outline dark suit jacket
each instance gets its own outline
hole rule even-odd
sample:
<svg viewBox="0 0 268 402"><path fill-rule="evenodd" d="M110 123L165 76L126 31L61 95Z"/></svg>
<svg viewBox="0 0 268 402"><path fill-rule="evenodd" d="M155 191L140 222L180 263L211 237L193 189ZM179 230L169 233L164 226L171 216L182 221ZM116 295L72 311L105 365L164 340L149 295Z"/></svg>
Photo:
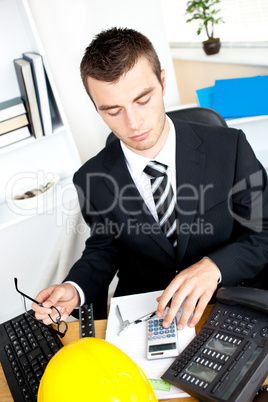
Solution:
<svg viewBox="0 0 268 402"><path fill-rule="evenodd" d="M176 158L178 245L176 252L171 246L145 205L129 173L120 144L117 139L104 148L99 154L84 164L74 176L74 180L78 193L82 212L85 220L91 227L92 232L81 258L73 267L66 279L76 282L84 291L88 302L93 301L100 292L107 287L118 269L119 281L115 295L123 295L164 289L177 273L206 256L210 257L217 265L222 273L222 286L236 285L250 280L264 268L268 261L268 189L266 172L256 158L243 133L234 129L175 121L176 133Z"/></svg>

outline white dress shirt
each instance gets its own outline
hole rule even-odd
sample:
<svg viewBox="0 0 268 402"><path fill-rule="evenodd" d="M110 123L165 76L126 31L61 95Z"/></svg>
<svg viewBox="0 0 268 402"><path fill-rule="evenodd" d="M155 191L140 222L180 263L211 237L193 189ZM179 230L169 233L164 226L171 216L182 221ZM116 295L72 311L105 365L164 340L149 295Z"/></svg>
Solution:
<svg viewBox="0 0 268 402"><path fill-rule="evenodd" d="M121 141L121 146L123 151L128 169L133 180L137 188L144 200L148 208L155 219L158 223L158 218L152 193L151 186L150 178L148 174L144 173L144 169L150 160L154 160L158 162L162 163L168 166L167 173L168 177L171 182L174 194L176 194L176 172L175 151L176 145L175 128L173 123L169 117L167 117L169 122L169 128L170 128L167 140L162 149L154 159L150 159L135 153L128 148Z"/></svg>

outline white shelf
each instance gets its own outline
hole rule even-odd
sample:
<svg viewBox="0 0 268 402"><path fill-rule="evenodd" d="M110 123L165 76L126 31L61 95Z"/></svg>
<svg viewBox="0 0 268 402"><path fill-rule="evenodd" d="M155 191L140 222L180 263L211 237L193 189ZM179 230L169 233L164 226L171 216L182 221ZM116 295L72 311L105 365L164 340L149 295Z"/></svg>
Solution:
<svg viewBox="0 0 268 402"><path fill-rule="evenodd" d="M22 205L15 204L6 202L0 205L0 215L1 217L0 230L5 229L29 219L37 217L41 215L55 215L55 219L57 220L57 213L59 208L66 209L65 211L67 212L69 204L74 201L78 207L76 190L72 182L72 178L68 177L59 181L53 193L46 197L35 197L35 199L31 199L29 204L22 202Z"/></svg>
<svg viewBox="0 0 268 402"><path fill-rule="evenodd" d="M268 67L268 48L235 48L237 47L230 48L222 46L219 53L214 55L206 55L202 48L202 44L199 46L193 46L181 47L174 45L171 48L171 53L173 60L197 61L201 62L214 63L223 63L232 64L249 65L263 67Z"/></svg>
<svg viewBox="0 0 268 402"><path fill-rule="evenodd" d="M0 322L12 317L17 312L21 302L14 289L13 277L21 278L23 289L34 297L38 291L56 281L61 281L83 250L85 238L77 239L74 227L74 222L80 222L81 215L78 204L77 194L72 182L73 173L81 166L81 162L47 62L45 53L32 17L30 11L27 0L0 0L0 36L5 39L1 43L0 84L0 102L16 97L21 96L13 63L14 59L22 57L22 52L36 52L42 54L55 105L55 119L53 119L53 133L40 139L30 138L0 149L0 227L1 261L0 305L5 306L5 311L0 311ZM53 173L61 178L52 192L39 198L35 197L33 204L18 208L17 204L10 204L6 202L6 198L10 191L19 181L39 174L40 172L44 174Z"/></svg>

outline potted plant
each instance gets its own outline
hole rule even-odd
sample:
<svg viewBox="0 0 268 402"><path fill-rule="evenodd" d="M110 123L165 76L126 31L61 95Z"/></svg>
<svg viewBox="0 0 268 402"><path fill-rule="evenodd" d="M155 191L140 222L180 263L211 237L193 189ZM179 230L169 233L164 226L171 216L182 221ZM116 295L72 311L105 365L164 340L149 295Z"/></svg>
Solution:
<svg viewBox="0 0 268 402"><path fill-rule="evenodd" d="M214 54L219 52L221 44L219 38L214 38L214 25L220 23L218 22L223 22L222 17L218 17L218 13L220 12L220 9L216 9L215 6L220 3L220 0L193 0L187 2L186 14L193 15L185 22L190 22L194 20L200 20L200 24L197 31L197 35L200 35L201 31L205 29L208 39L205 41L203 41L203 48L206 54L209 55Z"/></svg>

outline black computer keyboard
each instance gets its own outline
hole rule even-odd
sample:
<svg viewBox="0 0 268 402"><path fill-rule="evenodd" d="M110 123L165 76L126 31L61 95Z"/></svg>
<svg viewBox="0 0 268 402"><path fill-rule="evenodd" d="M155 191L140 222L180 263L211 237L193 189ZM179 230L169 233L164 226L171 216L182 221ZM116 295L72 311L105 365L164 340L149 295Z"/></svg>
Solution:
<svg viewBox="0 0 268 402"><path fill-rule="evenodd" d="M38 387L42 376L47 364L52 357L63 345L60 339L54 331L48 326L43 325L30 317L28 314L22 314L0 325L0 359L6 379L15 402L26 401L37 401Z"/></svg>

